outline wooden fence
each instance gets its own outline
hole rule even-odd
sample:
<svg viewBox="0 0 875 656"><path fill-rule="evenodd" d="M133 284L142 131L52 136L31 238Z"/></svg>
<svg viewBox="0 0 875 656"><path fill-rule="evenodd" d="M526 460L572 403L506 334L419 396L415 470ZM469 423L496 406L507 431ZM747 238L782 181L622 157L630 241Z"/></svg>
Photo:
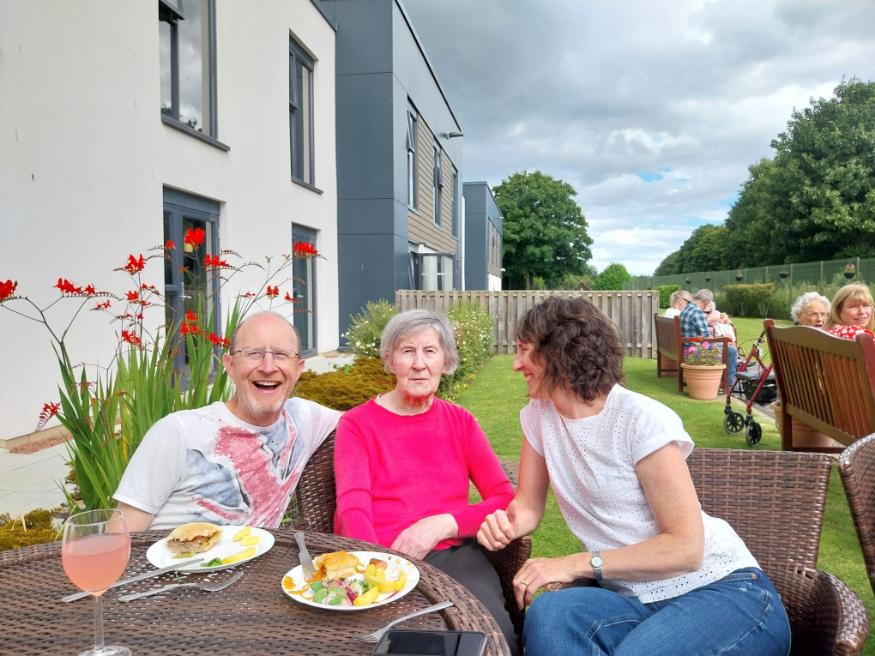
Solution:
<svg viewBox="0 0 875 656"><path fill-rule="evenodd" d="M540 290L524 291L520 290L496 291L437 291L397 290L395 304L399 311L417 308L431 309L446 312L454 303L469 302L480 306L495 318L493 353L515 353L514 330L517 322L528 309L550 296L571 297L585 297L596 305L616 325L627 356L653 358L657 355L653 316L658 310L659 294L652 290L622 291L576 291Z"/></svg>

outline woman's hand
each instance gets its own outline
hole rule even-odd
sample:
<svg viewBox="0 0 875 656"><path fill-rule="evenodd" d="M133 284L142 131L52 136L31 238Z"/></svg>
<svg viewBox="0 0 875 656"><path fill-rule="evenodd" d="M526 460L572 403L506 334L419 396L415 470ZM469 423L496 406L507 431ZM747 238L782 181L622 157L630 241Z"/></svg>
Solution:
<svg viewBox="0 0 875 656"><path fill-rule="evenodd" d="M517 523L516 510L516 500L510 502L506 510L497 510L485 518L476 536L479 543L485 548L492 551L503 549L520 535Z"/></svg>
<svg viewBox="0 0 875 656"><path fill-rule="evenodd" d="M567 556L555 558L536 558L528 560L520 569L514 577L513 582L514 595L519 608L523 609L532 602L534 595L539 588L550 583L562 583L569 582L585 573L579 568L579 562L585 555L578 553Z"/></svg>
<svg viewBox="0 0 875 656"><path fill-rule="evenodd" d="M392 543L391 548L414 558L422 559L440 542L446 539L456 537L458 533L458 526L454 517L449 514L442 514L422 518L402 531Z"/></svg>

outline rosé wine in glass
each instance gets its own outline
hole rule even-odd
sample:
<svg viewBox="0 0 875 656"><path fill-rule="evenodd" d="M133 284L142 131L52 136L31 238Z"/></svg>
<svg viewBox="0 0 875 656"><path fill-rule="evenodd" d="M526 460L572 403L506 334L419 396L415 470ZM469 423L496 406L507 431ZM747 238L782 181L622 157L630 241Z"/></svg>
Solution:
<svg viewBox="0 0 875 656"><path fill-rule="evenodd" d="M123 513L116 509L99 509L72 514L64 522L61 556L63 568L67 576L76 587L91 594L95 601L95 645L93 649L83 653L79 656L130 656L131 652L126 647L105 645L103 631L103 612L101 596L123 573L130 555L130 537Z"/></svg>
<svg viewBox="0 0 875 656"><path fill-rule="evenodd" d="M111 585L120 578L128 562L130 551L130 537L121 533L109 533L107 534L90 536L64 544L62 548L62 562L66 575L75 586L94 595L102 594Z"/></svg>

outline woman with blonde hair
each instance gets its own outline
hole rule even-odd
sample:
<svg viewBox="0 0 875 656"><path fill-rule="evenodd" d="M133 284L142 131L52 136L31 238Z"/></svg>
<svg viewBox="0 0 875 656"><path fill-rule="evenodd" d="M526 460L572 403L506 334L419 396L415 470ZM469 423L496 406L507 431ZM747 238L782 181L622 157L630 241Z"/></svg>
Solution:
<svg viewBox="0 0 875 656"><path fill-rule="evenodd" d="M875 337L875 313L873 313L873 298L868 286L862 283L851 283L840 288L833 297L827 328L828 332L836 336L848 339L855 339L857 335L862 332Z"/></svg>

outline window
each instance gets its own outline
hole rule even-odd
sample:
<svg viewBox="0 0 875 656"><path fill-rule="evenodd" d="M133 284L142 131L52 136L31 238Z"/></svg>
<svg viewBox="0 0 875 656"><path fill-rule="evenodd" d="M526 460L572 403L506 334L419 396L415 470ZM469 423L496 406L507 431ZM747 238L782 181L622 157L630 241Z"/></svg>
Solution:
<svg viewBox="0 0 875 656"><path fill-rule="evenodd" d="M410 251L410 273L413 288L426 291L453 290L454 270L455 259L452 254L435 252L418 252Z"/></svg>
<svg viewBox="0 0 875 656"><path fill-rule="evenodd" d="M301 353L308 356L316 353L316 293L316 279L315 258L296 258L293 263L294 324L300 339ZM317 231L293 223L292 230L293 243L305 242L316 248Z"/></svg>
<svg viewBox="0 0 875 656"><path fill-rule="evenodd" d="M178 0L159 0L159 15L161 106L162 115L167 119L214 138L217 136L216 101L215 0L185 0L184 4Z"/></svg>
<svg viewBox="0 0 875 656"><path fill-rule="evenodd" d="M452 182L453 185L452 190L452 233L454 237L458 237L459 233L458 209L459 203L457 202L458 198L458 174L454 167L453 169Z"/></svg>
<svg viewBox="0 0 875 656"><path fill-rule="evenodd" d="M313 82L314 60L297 44L290 39L289 46L289 121L291 168L291 178L312 185L316 184L314 178Z"/></svg>
<svg viewBox="0 0 875 656"><path fill-rule="evenodd" d="M433 182L434 216L434 224L439 227L441 224L441 204L442 190L444 185L442 173L441 152L439 147L435 145L433 148L434 161Z"/></svg>
<svg viewBox="0 0 875 656"><path fill-rule="evenodd" d="M165 308L167 324L180 323L187 311L196 311L203 317L213 316L213 331L221 335L219 275L205 266L204 259L207 254L219 253L218 236L219 204L212 200L169 189L164 189L164 239L173 241L176 247L169 251L170 258L165 260ZM204 242L197 245L185 242L184 236L188 230L204 230ZM184 341L177 356L177 369L183 370L187 358Z"/></svg>
<svg viewBox="0 0 875 656"><path fill-rule="evenodd" d="M408 205L412 208L416 209L418 200L417 194L416 173L417 126L417 120L415 112L409 108L407 116L407 138L406 142L407 156Z"/></svg>

